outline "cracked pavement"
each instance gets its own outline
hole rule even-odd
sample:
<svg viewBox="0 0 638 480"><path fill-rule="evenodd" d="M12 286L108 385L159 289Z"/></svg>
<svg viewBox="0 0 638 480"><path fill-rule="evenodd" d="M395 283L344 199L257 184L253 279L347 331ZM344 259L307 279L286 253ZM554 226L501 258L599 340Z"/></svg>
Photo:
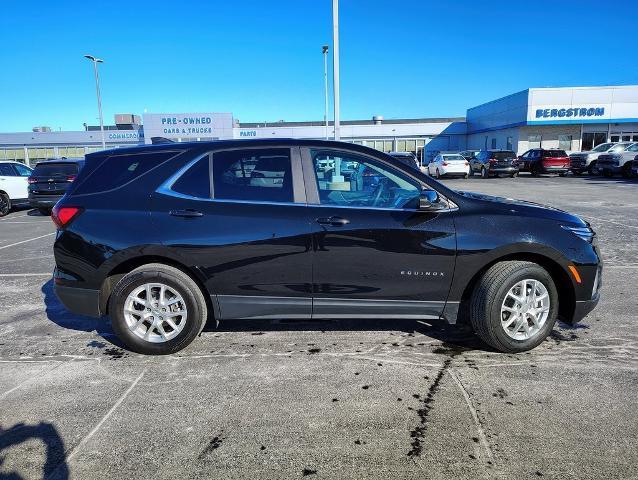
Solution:
<svg viewBox="0 0 638 480"><path fill-rule="evenodd" d="M521 177L517 179L477 179L445 181L455 188L538 201L584 216L598 233L605 265L601 304L577 327L558 324L547 341L531 352L511 356L490 351L467 329L436 322L350 320L334 322L250 321L209 325L192 345L178 354L164 357L144 357L121 349L107 321L85 318L66 312L53 295L51 282L53 226L49 218L21 209L0 220L0 478L318 478L638 478L638 422L634 419L638 410L638 301L632 290L638 270L638 181L582 177Z"/></svg>

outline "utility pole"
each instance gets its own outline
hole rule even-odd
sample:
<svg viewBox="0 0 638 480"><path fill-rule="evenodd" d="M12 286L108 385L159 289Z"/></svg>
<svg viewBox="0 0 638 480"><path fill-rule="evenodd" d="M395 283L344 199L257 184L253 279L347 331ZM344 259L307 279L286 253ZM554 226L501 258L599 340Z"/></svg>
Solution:
<svg viewBox="0 0 638 480"><path fill-rule="evenodd" d="M339 92L340 94L339 83L339 31L338 10L339 4L338 0L333 0L333 62L333 85L334 107L334 141L340 141L340 111L339 107L340 101Z"/></svg>
<svg viewBox="0 0 638 480"><path fill-rule="evenodd" d="M322 48L323 57L324 61L324 84L325 108L324 112L325 134L325 139L327 140L329 135L328 134L329 127L328 116L328 105L329 101L328 82L328 56L329 46L325 44Z"/></svg>
<svg viewBox="0 0 638 480"><path fill-rule="evenodd" d="M95 57L91 55L84 55L84 57L88 59L93 63L94 69L98 107L100 127L101 134L102 148L104 149L106 148L105 141L105 137L103 123L103 117L102 112L100 91L99 80L99 76L97 64L99 63L103 63L103 60Z"/></svg>

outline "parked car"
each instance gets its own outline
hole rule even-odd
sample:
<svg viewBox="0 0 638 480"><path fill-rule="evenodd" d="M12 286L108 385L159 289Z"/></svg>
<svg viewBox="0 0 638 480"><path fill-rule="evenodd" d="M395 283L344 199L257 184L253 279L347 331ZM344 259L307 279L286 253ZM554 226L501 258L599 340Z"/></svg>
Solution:
<svg viewBox="0 0 638 480"><path fill-rule="evenodd" d="M20 162L8 161L0 161L0 217L7 215L14 206L28 205L28 183L27 178L31 175L32 169Z"/></svg>
<svg viewBox="0 0 638 480"><path fill-rule="evenodd" d="M48 215L55 204L65 193L69 186L77 176L84 163L84 159L60 159L41 162L37 163L31 175L28 179L28 196L30 207L39 209L44 214Z"/></svg>
<svg viewBox="0 0 638 480"><path fill-rule="evenodd" d="M457 153L439 153L428 165L428 174L436 178L440 178L444 176L461 176L465 178L468 178L470 170L469 163L463 156Z"/></svg>
<svg viewBox="0 0 638 480"><path fill-rule="evenodd" d="M526 202L455 191L412 168L389 160L384 153L363 146L335 141L266 139L148 145L90 153L80 174L53 209L52 218L56 224L54 290L64 305L75 313L98 317L109 314L114 331L128 348L145 354L166 354L185 348L201 331L209 317L216 322L241 319L316 318L444 319L450 322L469 321L479 336L496 350L519 353L541 344L558 318L574 324L584 317L598 302L602 267L595 233L583 219L563 211ZM277 159L268 168L284 180L276 186L237 184L224 174L239 161L262 158ZM326 157L351 163L354 176L347 182L339 175L317 176Z"/></svg>
<svg viewBox="0 0 638 480"><path fill-rule="evenodd" d="M638 177L638 156L636 156L632 163L632 166L631 171L632 177Z"/></svg>
<svg viewBox="0 0 638 480"><path fill-rule="evenodd" d="M623 144L629 144L631 142L624 142L622 144L610 142L598 145L589 151L570 154L570 170L576 175L586 172L590 174L597 174L597 160L600 155L606 153L612 153L623 149Z"/></svg>
<svg viewBox="0 0 638 480"><path fill-rule="evenodd" d="M466 151L461 151L460 154L461 155L467 160L469 161L473 158L477 156L480 151L481 150L464 150Z"/></svg>
<svg viewBox="0 0 638 480"><path fill-rule="evenodd" d="M411 152L390 152L387 154L412 168L418 169L420 168L418 160L415 154Z"/></svg>
<svg viewBox="0 0 638 480"><path fill-rule="evenodd" d="M482 150L476 156L469 160L470 166L470 174L479 173L484 178L491 176L507 175L511 177L516 177L519 171L518 160L515 152L508 150Z"/></svg>
<svg viewBox="0 0 638 480"><path fill-rule="evenodd" d="M544 174L556 173L563 177L569 171L570 165L570 159L564 150L556 149L549 149L538 148L529 150L522 155L518 157L519 163L519 171L528 171L534 176Z"/></svg>
<svg viewBox="0 0 638 480"><path fill-rule="evenodd" d="M605 176L612 176L615 174L620 174L626 178L631 177L632 161L638 157L638 143L633 143L628 145L620 144L619 145L624 145L622 150L619 149L613 152L602 154L598 157L597 166L598 172Z"/></svg>

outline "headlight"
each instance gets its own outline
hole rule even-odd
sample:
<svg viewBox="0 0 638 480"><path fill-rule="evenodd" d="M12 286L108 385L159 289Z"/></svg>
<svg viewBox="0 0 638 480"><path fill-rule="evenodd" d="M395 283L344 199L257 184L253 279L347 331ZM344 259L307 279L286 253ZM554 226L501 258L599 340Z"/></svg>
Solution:
<svg viewBox="0 0 638 480"><path fill-rule="evenodd" d="M562 228L571 232L575 235L591 244L595 234L593 230L588 226L584 227L575 227L562 225Z"/></svg>

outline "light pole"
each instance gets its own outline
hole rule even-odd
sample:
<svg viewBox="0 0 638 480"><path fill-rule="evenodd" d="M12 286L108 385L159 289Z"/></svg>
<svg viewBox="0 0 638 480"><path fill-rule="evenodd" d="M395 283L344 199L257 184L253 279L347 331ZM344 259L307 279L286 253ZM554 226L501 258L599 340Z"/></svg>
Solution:
<svg viewBox="0 0 638 480"><path fill-rule="evenodd" d="M325 111L324 115L325 129L325 135L326 141L328 138L328 131L329 127L328 116L328 100L329 96L328 89L328 58L327 60L329 48L328 44L322 47L322 51L324 59L324 82L325 104Z"/></svg>
<svg viewBox="0 0 638 480"><path fill-rule="evenodd" d="M103 63L103 60L87 54L83 56L88 59L93 63L96 85L96 90L98 107L100 127L102 144L102 148L105 149L105 139L103 123L103 117L102 112L100 91L99 82L99 76L97 64L99 63Z"/></svg>
<svg viewBox="0 0 638 480"><path fill-rule="evenodd" d="M333 0L332 4L333 8L333 85L334 107L334 139L338 142L340 139L340 121L339 117L340 113L339 108L339 35L338 14L338 0Z"/></svg>

